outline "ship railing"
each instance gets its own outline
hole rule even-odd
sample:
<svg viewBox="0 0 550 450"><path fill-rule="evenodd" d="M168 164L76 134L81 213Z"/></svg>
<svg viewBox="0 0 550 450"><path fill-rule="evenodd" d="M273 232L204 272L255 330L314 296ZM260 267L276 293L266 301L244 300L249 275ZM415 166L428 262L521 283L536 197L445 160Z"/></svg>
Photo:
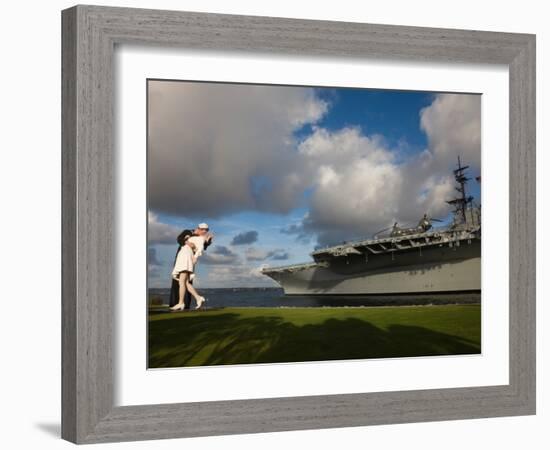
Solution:
<svg viewBox="0 0 550 450"><path fill-rule="evenodd" d="M329 265L327 263L307 262L309 263L295 264L282 266L272 267L265 267L261 269L261 273L266 274L266 273L281 272L293 272L297 271L304 270L315 267L325 267Z"/></svg>
<svg viewBox="0 0 550 450"><path fill-rule="evenodd" d="M412 235L397 237L391 237L380 239L359 241L317 250L311 253L311 257L318 258L324 256L334 257L345 256L368 253L375 254L388 253L429 246L463 240L472 239L476 237L477 229L468 229L470 230L450 231L436 231L428 233L420 233Z"/></svg>

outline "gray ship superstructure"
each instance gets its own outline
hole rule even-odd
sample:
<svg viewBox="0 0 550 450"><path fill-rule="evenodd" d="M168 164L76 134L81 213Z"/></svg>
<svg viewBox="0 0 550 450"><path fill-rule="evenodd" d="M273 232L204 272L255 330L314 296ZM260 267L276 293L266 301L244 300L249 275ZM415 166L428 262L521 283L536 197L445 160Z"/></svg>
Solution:
<svg viewBox="0 0 550 450"><path fill-rule="evenodd" d="M458 196L446 202L454 208L452 222L444 227L434 228L431 223L439 220L424 215L416 227L402 228L396 223L385 233L379 232L370 239L360 240L320 249L311 253L313 261L309 263L269 268L263 268L262 273L270 277L282 286L286 295L382 295L481 291L481 209L466 192L468 179L465 173L469 166L462 166L459 159L454 173Z"/></svg>

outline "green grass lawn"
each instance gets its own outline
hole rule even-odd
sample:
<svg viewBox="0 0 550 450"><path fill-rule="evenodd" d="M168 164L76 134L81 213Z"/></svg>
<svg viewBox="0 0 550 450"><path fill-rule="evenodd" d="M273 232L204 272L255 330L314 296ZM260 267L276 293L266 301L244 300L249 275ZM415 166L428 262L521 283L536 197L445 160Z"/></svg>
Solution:
<svg viewBox="0 0 550 450"><path fill-rule="evenodd" d="M481 305L446 305L442 306L351 308L226 308L218 310L158 314L151 310L149 317L149 368L215 365L332 360L439 355L474 354L481 353Z"/></svg>

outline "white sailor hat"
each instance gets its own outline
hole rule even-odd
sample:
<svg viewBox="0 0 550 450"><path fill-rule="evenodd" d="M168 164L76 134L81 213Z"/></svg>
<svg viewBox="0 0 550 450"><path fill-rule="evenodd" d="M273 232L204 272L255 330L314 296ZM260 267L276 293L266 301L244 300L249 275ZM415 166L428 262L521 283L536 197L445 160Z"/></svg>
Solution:
<svg viewBox="0 0 550 450"><path fill-rule="evenodd" d="M200 223L198 226L199 229L207 229L208 231L209 227L208 224L204 223Z"/></svg>

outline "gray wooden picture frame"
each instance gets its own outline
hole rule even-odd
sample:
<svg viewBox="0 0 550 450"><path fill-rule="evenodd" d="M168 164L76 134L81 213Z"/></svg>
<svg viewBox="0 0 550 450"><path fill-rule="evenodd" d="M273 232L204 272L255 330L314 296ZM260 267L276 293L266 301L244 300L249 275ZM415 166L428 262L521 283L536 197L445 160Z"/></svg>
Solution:
<svg viewBox="0 0 550 450"><path fill-rule="evenodd" d="M535 414L535 35L351 23L88 6L76 6L62 12L62 202L62 438L77 443L87 443L265 432ZM114 173L113 56L115 45L127 43L218 50L340 57L491 64L506 64L509 69L509 101L510 173L509 384L496 386L225 401L130 406L113 406L113 379L114 243Z"/></svg>

